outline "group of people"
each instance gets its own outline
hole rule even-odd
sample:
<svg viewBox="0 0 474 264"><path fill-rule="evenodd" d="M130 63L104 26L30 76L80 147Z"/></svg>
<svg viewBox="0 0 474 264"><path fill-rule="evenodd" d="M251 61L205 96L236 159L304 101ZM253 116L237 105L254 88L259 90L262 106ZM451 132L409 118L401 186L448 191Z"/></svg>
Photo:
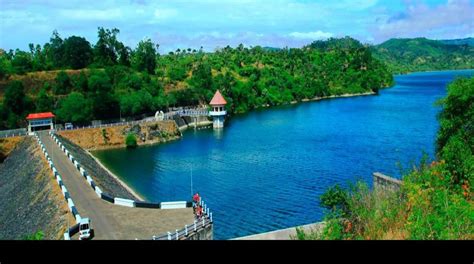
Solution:
<svg viewBox="0 0 474 264"><path fill-rule="evenodd" d="M199 193L196 193L193 197L193 210L196 218L200 220L203 215L203 209L201 203L201 196L200 198Z"/></svg>

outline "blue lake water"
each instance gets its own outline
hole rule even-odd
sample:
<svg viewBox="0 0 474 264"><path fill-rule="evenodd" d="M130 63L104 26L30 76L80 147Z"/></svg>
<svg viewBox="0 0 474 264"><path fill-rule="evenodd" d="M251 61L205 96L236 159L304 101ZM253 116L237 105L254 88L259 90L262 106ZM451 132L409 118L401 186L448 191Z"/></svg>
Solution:
<svg viewBox="0 0 474 264"><path fill-rule="evenodd" d="M198 190L214 214L214 239L227 239L321 221L325 211L318 205L318 198L328 187L338 183L345 185L360 179L372 184L372 173L377 171L400 178L400 166L406 169L419 162L424 152L433 158L438 124L436 117L441 108L434 106L435 101L446 95L446 85L457 76L474 76L474 70L421 73L395 77L396 85L392 88L381 90L380 95L333 99L255 111L229 119L223 131L218 132L211 129L184 132L182 139L170 143L129 150L124 149L100 151L94 153L105 165L131 187L147 199L153 201L191 200L191 193Z"/></svg>

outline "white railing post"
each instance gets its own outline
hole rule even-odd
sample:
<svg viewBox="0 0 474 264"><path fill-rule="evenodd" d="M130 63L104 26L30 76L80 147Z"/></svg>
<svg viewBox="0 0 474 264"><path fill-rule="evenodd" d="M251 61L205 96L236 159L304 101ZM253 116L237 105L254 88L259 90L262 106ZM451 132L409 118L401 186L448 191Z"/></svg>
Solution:
<svg viewBox="0 0 474 264"><path fill-rule="evenodd" d="M203 217L202 220L202 226L204 229L205 223L205 217Z"/></svg>
<svg viewBox="0 0 474 264"><path fill-rule="evenodd" d="M156 240L156 236L154 234L152 237L152 240Z"/></svg>
<svg viewBox="0 0 474 264"><path fill-rule="evenodd" d="M186 223L185 228L185 236L188 236L188 226Z"/></svg>
<svg viewBox="0 0 474 264"><path fill-rule="evenodd" d="M168 240L171 240L171 234L172 233L168 232Z"/></svg>
<svg viewBox="0 0 474 264"><path fill-rule="evenodd" d="M177 241L179 237L178 230L179 229L176 229L176 239Z"/></svg>
<svg viewBox="0 0 474 264"><path fill-rule="evenodd" d="M207 216L208 214L208 217L210 212L208 211L210 211L208 207L207 209Z"/></svg>
<svg viewBox="0 0 474 264"><path fill-rule="evenodd" d="M210 216L210 222L213 222L212 213L211 211Z"/></svg>
<svg viewBox="0 0 474 264"><path fill-rule="evenodd" d="M197 229L197 222L198 221L194 220L194 230L196 233Z"/></svg>

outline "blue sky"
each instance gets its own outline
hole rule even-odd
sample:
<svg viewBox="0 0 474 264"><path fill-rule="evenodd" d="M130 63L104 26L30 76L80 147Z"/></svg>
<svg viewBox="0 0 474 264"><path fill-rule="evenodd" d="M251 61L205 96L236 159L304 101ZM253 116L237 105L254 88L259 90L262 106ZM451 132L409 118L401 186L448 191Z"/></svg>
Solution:
<svg viewBox="0 0 474 264"><path fill-rule="evenodd" d="M434 39L448 39L474 36L474 0L340 0L336 1L300 0L199 0L192 1L176 0L165 1L139 0L123 0L119 1L105 0L0 0L0 48L7 50L17 48L28 50L28 43L43 44L48 41L53 30L57 29L63 38L73 35L84 36L94 45L97 39L97 26L120 29L119 39L134 49L142 38L151 38L155 43L159 43L161 53L182 48L198 48L203 46L205 50L213 50L218 47L235 46L242 42L245 46L300 47L315 40L349 35L365 43L379 43L394 37L426 37Z"/></svg>

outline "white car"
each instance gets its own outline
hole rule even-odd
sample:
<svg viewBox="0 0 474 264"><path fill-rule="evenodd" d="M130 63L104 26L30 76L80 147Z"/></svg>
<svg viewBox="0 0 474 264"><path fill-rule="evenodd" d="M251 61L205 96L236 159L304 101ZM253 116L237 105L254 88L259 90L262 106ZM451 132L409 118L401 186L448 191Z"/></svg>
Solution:
<svg viewBox="0 0 474 264"><path fill-rule="evenodd" d="M72 123L65 123L65 129L68 130L72 130L73 128L73 127Z"/></svg>
<svg viewBox="0 0 474 264"><path fill-rule="evenodd" d="M84 218L80 220L79 227L79 240L89 239L91 236L92 230L89 218Z"/></svg>

